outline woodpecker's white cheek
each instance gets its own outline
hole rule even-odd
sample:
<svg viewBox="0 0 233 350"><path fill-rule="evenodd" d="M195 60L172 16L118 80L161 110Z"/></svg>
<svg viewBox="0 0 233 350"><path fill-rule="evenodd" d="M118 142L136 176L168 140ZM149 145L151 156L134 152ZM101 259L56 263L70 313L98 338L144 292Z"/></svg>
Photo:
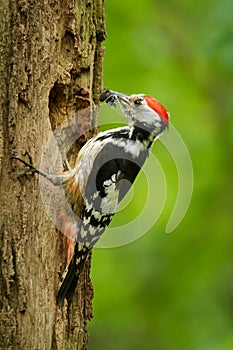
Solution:
<svg viewBox="0 0 233 350"><path fill-rule="evenodd" d="M160 126L161 122L161 119L158 113L157 113L147 105L140 105L142 106L138 106L135 113L136 117L135 118L136 120L142 123L146 123L147 125L151 125L155 129Z"/></svg>

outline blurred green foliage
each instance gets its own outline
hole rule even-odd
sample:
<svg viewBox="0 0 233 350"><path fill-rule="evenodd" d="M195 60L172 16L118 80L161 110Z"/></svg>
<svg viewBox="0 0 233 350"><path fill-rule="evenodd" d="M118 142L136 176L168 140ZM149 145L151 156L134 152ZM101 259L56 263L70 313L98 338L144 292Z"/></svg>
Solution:
<svg viewBox="0 0 233 350"><path fill-rule="evenodd" d="M104 86L126 93L149 93L162 102L171 113L171 122L181 135L189 151L192 160L194 173L194 186L192 200L186 216L178 227L168 235L164 231L176 198L178 185L177 171L171 157L159 140L152 149L165 173L167 184L167 195L164 210L158 221L143 237L128 245L110 249L94 249L92 269L92 277L95 289L94 308L94 318L90 324L90 350L153 350L233 350L233 159L232 155L233 143L233 24L233 0L209 0L203 1L185 0L112 0L106 2L106 21L108 37L105 43ZM141 174L135 185L135 191L131 193L132 200L125 210L116 215L112 227L120 226L125 219L130 220L142 210L145 199L145 175ZM100 124L117 122L122 123L122 118L107 107L101 107Z"/></svg>

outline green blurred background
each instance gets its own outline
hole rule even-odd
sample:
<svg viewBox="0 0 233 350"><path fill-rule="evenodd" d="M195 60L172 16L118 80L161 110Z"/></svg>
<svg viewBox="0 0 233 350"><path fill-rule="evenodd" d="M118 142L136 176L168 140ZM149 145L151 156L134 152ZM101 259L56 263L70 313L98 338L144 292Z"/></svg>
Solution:
<svg viewBox="0 0 233 350"><path fill-rule="evenodd" d="M141 92L151 94L164 104L171 114L171 122L181 135L189 151L193 163L194 179L193 196L187 213L180 225L170 234L165 234L165 228L175 202L178 188L178 178L173 159L160 141L154 145L153 150L166 176L167 194L164 210L154 226L141 238L130 244L116 248L106 249L94 248L92 274L95 292L94 305L94 318L90 323L90 350L153 350L229 350L233 349L233 187L233 119L233 4L232 0L207 0L203 1L185 0L109 0L106 4L106 21L108 37L105 43L106 49L104 68L104 86L129 94ZM143 173L135 183L135 191L131 192L132 202L114 218L112 227L120 226L124 220L130 220L142 210L147 186ZM122 122L122 117L103 105L100 115L100 123ZM144 218L141 228L143 232Z"/></svg>

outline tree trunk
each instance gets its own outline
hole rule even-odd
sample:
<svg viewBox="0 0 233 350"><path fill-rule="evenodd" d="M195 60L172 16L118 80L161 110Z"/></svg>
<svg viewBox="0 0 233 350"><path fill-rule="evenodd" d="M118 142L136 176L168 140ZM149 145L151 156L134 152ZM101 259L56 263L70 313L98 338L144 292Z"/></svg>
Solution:
<svg viewBox="0 0 233 350"><path fill-rule="evenodd" d="M87 349L87 322L92 316L92 303L93 291L89 275L90 263L89 259L82 274L70 310L56 306L56 296L62 271L64 267L64 250L62 237L48 218L41 199L38 176L26 176L18 177L12 176L12 172L19 170L20 165L12 156L24 157L26 151L31 157L35 166L39 167L42 153L51 132L76 114L76 122L84 132L96 125L95 116L90 113L83 115L78 112L85 107L88 112L92 103L98 104L98 95L101 89L103 52L101 42L105 37L105 32L103 14L104 0L0 0L0 133L0 170L1 174L0 193L0 322L0 349ZM71 162L81 143L77 141L68 154ZM83 143L86 139L88 133L81 138Z"/></svg>

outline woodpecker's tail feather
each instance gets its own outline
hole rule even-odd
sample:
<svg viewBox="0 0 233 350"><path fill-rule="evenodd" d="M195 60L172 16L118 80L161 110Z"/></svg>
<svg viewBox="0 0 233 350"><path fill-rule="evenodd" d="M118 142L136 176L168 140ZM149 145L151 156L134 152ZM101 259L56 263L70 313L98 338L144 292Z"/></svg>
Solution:
<svg viewBox="0 0 233 350"><path fill-rule="evenodd" d="M60 286L57 297L57 303L58 305L62 305L64 301L64 299L67 299L69 305L71 303L78 281L79 275L82 269L88 254L88 252L83 253L83 251L79 250L78 244L76 244L75 249L74 255L69 264L66 268L62 276Z"/></svg>
<svg viewBox="0 0 233 350"><path fill-rule="evenodd" d="M78 280L79 274L77 270L77 267L74 261L71 261L64 272L62 277L62 281L59 289L57 297L57 301L58 305L62 305L64 301L65 297L67 299L68 303L71 302L74 293Z"/></svg>

